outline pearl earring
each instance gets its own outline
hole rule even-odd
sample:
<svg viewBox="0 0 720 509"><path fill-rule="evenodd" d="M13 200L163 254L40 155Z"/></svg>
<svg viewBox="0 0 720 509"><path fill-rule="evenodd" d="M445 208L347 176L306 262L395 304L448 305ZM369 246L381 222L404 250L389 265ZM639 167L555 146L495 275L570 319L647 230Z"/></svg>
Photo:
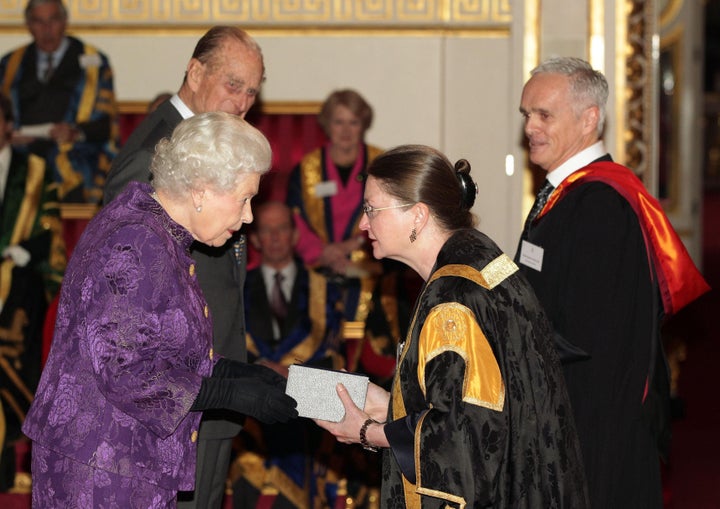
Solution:
<svg viewBox="0 0 720 509"><path fill-rule="evenodd" d="M202 206L197 206L196 209L196 210L199 214L202 210Z"/></svg>

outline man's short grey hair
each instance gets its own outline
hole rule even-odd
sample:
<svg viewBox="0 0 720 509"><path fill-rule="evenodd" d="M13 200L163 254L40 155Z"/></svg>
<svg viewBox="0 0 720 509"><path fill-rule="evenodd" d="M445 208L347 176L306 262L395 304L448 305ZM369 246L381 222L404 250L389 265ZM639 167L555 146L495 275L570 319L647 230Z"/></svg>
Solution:
<svg viewBox="0 0 720 509"><path fill-rule="evenodd" d="M532 76L539 74L560 74L570 78L570 88L575 101L575 107L578 114L584 109L591 106L597 106L599 110L599 117L597 129L598 135L602 133L606 117L606 108L609 91L608 83L605 77L600 71L594 70L588 62L579 58L571 57L554 57L545 61L530 72Z"/></svg>
<svg viewBox="0 0 720 509"><path fill-rule="evenodd" d="M225 49L226 42L233 40L240 43L249 51L255 54L260 60L262 67L262 81L266 80L264 57L260 46L247 32L236 26L226 26L220 25L213 27L206 32L196 44L191 58L196 59L202 63L208 65L211 70L215 72L222 66L223 62L222 55ZM187 80L187 72L183 78L183 83Z"/></svg>
<svg viewBox="0 0 720 509"><path fill-rule="evenodd" d="M62 0L29 0L25 8L24 13L25 19L28 23L31 14L34 9L39 6L46 4L58 4L61 13L66 20L68 16L67 10Z"/></svg>
<svg viewBox="0 0 720 509"><path fill-rule="evenodd" d="M207 188L222 194L234 191L244 175L257 173L264 174L270 169L272 155L269 143L262 133L238 116L222 112L209 112L194 116L182 121L174 130L171 137L163 139L157 144L151 167L154 188L162 191L176 198L187 196L191 190Z"/></svg>

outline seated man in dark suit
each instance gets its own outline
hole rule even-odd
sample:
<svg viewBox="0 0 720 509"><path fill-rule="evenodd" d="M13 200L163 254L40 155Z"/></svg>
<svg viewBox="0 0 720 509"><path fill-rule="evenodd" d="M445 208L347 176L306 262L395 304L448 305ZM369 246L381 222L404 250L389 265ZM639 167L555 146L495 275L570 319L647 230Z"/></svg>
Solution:
<svg viewBox="0 0 720 509"><path fill-rule="evenodd" d="M292 363L319 364L325 367L340 368L344 366L342 358L338 353L337 334L341 314L333 312L332 298L310 300L314 277L318 277L306 269L301 261L294 256L294 249L298 236L289 207L279 202L267 202L257 208L250 241L262 256L260 266L248 272L245 289L248 359L265 363L287 376L287 367Z"/></svg>
<svg viewBox="0 0 720 509"><path fill-rule="evenodd" d="M106 175L117 150L118 136L113 76L108 58L94 47L66 34L68 15L62 0L29 0L25 10L25 22L34 42L9 52L0 61L0 84L4 93L10 96L14 107L16 131L13 138L13 145L45 158L49 173L58 185L58 199L68 202L100 203Z"/></svg>
<svg viewBox="0 0 720 509"><path fill-rule="evenodd" d="M310 289L326 288L324 277L306 269L300 260L294 257L294 249L298 236L290 209L282 202L266 202L256 208L250 240L261 255L261 265L247 273L245 294L248 358L271 367L286 377L290 364L299 363L339 369L345 365L339 352L338 333L342 315L333 307L334 297L324 298ZM244 474L234 483L235 507L254 508L260 499L275 508L328 506L325 490L327 466L319 464L318 451L330 456L334 448L333 440L322 440L326 433L307 421L296 421L289 425L261 425L248 419L241 435L242 449L235 463Z"/></svg>

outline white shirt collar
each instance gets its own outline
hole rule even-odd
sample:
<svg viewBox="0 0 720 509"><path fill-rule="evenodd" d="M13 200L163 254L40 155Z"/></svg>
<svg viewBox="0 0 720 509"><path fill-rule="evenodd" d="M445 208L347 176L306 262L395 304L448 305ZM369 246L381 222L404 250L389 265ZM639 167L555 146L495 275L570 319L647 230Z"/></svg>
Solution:
<svg viewBox="0 0 720 509"><path fill-rule="evenodd" d="M56 50L51 53L53 61L53 67L56 68L60 62L64 54L68 48L70 43L67 37L64 37ZM43 51L37 50L37 54L38 62L40 62L44 65L46 62L46 57L47 53Z"/></svg>
<svg viewBox="0 0 720 509"><path fill-rule="evenodd" d="M53 53L53 57L55 66L59 65L59 61L62 57L68 48L70 44L69 39L64 36L57 50Z"/></svg>
<svg viewBox="0 0 720 509"><path fill-rule="evenodd" d="M292 292L292 288L297 272L296 264L291 262L280 270L284 278L282 282L282 290L287 300L290 300ZM267 291L269 297L274 285L274 275L278 270L269 266L261 264L261 270Z"/></svg>
<svg viewBox="0 0 720 509"><path fill-rule="evenodd" d="M554 170L547 174L547 179L555 188L565 179L573 173L581 168L585 167L593 161L607 154L606 149L602 140L599 141L574 155Z"/></svg>
<svg viewBox="0 0 720 509"><path fill-rule="evenodd" d="M56 50L50 53L52 60L52 68L56 70L70 44L67 37L63 37L60 44ZM41 79L45 74L47 66L47 53L38 49L36 52L37 61L36 66L38 73L38 78Z"/></svg>
<svg viewBox="0 0 720 509"><path fill-rule="evenodd" d="M194 116L194 114L185 103L181 99L178 94L174 94L170 99L170 101L180 114L184 120Z"/></svg>
<svg viewBox="0 0 720 509"><path fill-rule="evenodd" d="M0 151L0 204L3 202L6 186L9 174L9 167L11 159L11 146L8 142Z"/></svg>

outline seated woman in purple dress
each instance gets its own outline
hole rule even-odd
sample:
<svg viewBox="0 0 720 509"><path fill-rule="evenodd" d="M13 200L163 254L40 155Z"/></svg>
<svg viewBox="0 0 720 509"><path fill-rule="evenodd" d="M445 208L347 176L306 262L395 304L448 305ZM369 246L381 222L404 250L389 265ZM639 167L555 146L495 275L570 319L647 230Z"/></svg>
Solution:
<svg viewBox="0 0 720 509"><path fill-rule="evenodd" d="M284 394L285 379L268 368L226 360L212 353L212 324L189 251L193 239L211 246L222 246L242 225L253 220L250 202L271 162L270 146L262 134L239 117L223 113L205 113L183 121L169 138L159 142L152 164L153 184L133 183L90 222L73 253L63 284L51 352L23 430L33 441L33 507L176 507L176 491L194 489L197 433L202 410L223 408L254 417L263 422L284 422L296 416L295 401Z"/></svg>

